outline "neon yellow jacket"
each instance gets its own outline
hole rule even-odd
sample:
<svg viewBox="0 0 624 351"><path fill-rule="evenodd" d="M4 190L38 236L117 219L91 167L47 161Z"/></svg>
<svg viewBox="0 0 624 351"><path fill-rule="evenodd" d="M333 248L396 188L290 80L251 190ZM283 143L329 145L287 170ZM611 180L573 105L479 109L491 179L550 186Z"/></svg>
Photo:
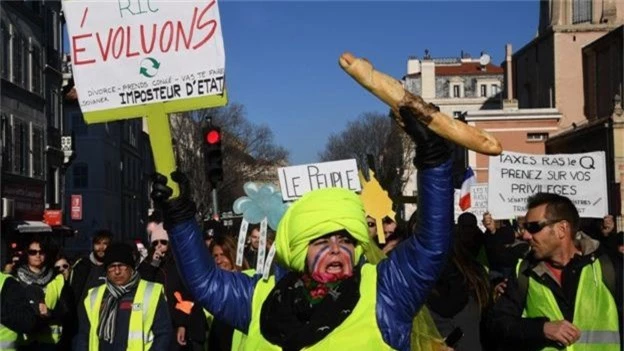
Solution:
<svg viewBox="0 0 624 351"><path fill-rule="evenodd" d="M159 299L163 292L163 286L158 283L148 282L144 280L140 280L136 292L134 296L128 331L127 351L135 351L150 350L154 336L151 330ZM106 284L90 289L84 301L86 312L90 323L89 338L89 350L95 351L99 350L99 339L97 331L102 300L106 289Z"/></svg>
<svg viewBox="0 0 624 351"><path fill-rule="evenodd" d="M11 351L15 351L16 343L19 334L1 324L0 325L0 350ZM13 279L11 276L4 273L0 273L0 291L2 291L6 279Z"/></svg>
<svg viewBox="0 0 624 351"><path fill-rule="evenodd" d="M607 287L603 282L601 268L599 260L595 260L594 262L584 267L581 273L575 301L574 318L571 322L581 330L581 335L578 341L564 350L570 351L620 351L620 340L617 308L613 297ZM523 318L547 317L552 321L564 320L563 315L551 290L534 278L530 276ZM544 350L556 351L556 348L545 348Z"/></svg>

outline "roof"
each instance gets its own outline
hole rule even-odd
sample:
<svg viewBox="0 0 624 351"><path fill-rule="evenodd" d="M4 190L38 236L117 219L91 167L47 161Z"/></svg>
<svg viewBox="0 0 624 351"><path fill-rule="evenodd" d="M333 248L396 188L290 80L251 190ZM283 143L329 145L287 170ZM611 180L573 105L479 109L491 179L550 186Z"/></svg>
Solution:
<svg viewBox="0 0 624 351"><path fill-rule="evenodd" d="M481 65L477 62L466 62L456 65L436 65L435 70L436 76L452 76L475 75L494 75L503 74L504 72L503 68L500 67L491 63L487 64L485 71L481 69Z"/></svg>

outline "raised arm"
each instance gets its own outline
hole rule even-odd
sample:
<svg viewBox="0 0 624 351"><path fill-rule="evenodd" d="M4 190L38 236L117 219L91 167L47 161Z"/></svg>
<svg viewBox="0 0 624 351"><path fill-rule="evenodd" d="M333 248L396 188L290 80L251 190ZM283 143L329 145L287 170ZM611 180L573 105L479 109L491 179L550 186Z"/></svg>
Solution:
<svg viewBox="0 0 624 351"><path fill-rule="evenodd" d="M231 325L235 328L247 332L251 316L251 302L255 285L257 279L241 273L229 272L217 268L204 243L199 226L195 220L195 206L188 195L188 181L185 176L175 171L171 177L180 184L181 193L179 197L170 200L166 200L171 194L171 189L166 186L166 178L161 175L155 177L152 195L161 206L165 221L165 225L172 243L173 251L180 272L187 287L197 302L212 314L216 318Z"/></svg>
<svg viewBox="0 0 624 351"><path fill-rule="evenodd" d="M447 143L423 127L413 119L403 118L406 122L406 131L417 143L415 163L418 169L418 220L414 232L390 254L388 259L381 261L378 266L377 303L377 320L385 341L395 348L404 349L409 346L412 322L416 314L423 304L429 292L436 281L445 262L446 254L449 248L453 224L453 203L452 164L450 148Z"/></svg>

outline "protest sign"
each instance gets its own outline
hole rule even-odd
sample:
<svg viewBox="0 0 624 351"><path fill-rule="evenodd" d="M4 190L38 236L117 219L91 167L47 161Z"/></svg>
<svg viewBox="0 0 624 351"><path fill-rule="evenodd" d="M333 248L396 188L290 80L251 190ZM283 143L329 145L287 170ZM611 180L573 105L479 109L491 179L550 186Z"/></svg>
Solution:
<svg viewBox="0 0 624 351"><path fill-rule="evenodd" d="M111 1L65 0L63 6L69 32L72 68L80 105L88 122L93 122L94 111L108 110L104 115L111 116L111 110L146 104L168 102L224 94L224 80L225 58L217 0L189 1L137 0ZM176 111L187 110L186 103L180 102ZM131 112L122 114L133 118L140 114Z"/></svg>
<svg viewBox="0 0 624 351"><path fill-rule="evenodd" d="M226 105L227 98L224 86L225 58L218 4L216 0L176 1L164 0L124 0L116 1L62 0L63 10L67 25L71 54L72 70L80 108L87 123L98 123L146 116L156 170L168 177L176 167L167 114ZM169 180L176 196L177 184Z"/></svg>
<svg viewBox="0 0 624 351"><path fill-rule="evenodd" d="M357 165L355 159L344 160L279 168L278 171L282 196L285 201L291 201L299 198L306 193L317 189L335 187L345 188L355 191L361 191L361 185L359 179Z"/></svg>
<svg viewBox="0 0 624 351"><path fill-rule="evenodd" d="M541 155L506 152L498 156L490 157L489 170L488 207L494 219L506 219L526 214L527 197L539 192L555 193L570 198L577 208L581 217L592 218L602 218L608 211L606 168L604 152L596 152L576 154L563 154Z"/></svg>
<svg viewBox="0 0 624 351"><path fill-rule="evenodd" d="M457 222L458 216L465 212L470 212L476 216L478 225L481 230L485 232L485 228L482 223L483 214L488 211L488 185L484 183L480 183L472 185L470 189L471 197L471 207L464 211L463 212L459 205L460 191L459 189L455 189L455 201L454 210L455 222Z"/></svg>

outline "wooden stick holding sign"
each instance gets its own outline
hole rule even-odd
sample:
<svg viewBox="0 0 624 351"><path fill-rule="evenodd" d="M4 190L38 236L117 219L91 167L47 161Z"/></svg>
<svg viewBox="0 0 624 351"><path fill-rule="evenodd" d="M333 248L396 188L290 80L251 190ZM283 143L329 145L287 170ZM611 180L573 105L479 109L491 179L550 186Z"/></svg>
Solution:
<svg viewBox="0 0 624 351"><path fill-rule="evenodd" d="M201 0L190 2L154 1L142 7L140 3L81 0L63 0L62 4L67 23L71 48L71 59L78 101L87 124L100 123L142 117L146 117L156 170L169 178L176 167L168 118L167 114L222 106L227 103L224 78L225 58L218 5L216 0ZM170 179L168 183L174 190L174 197L178 194L177 184ZM143 30L147 24L151 31Z"/></svg>

